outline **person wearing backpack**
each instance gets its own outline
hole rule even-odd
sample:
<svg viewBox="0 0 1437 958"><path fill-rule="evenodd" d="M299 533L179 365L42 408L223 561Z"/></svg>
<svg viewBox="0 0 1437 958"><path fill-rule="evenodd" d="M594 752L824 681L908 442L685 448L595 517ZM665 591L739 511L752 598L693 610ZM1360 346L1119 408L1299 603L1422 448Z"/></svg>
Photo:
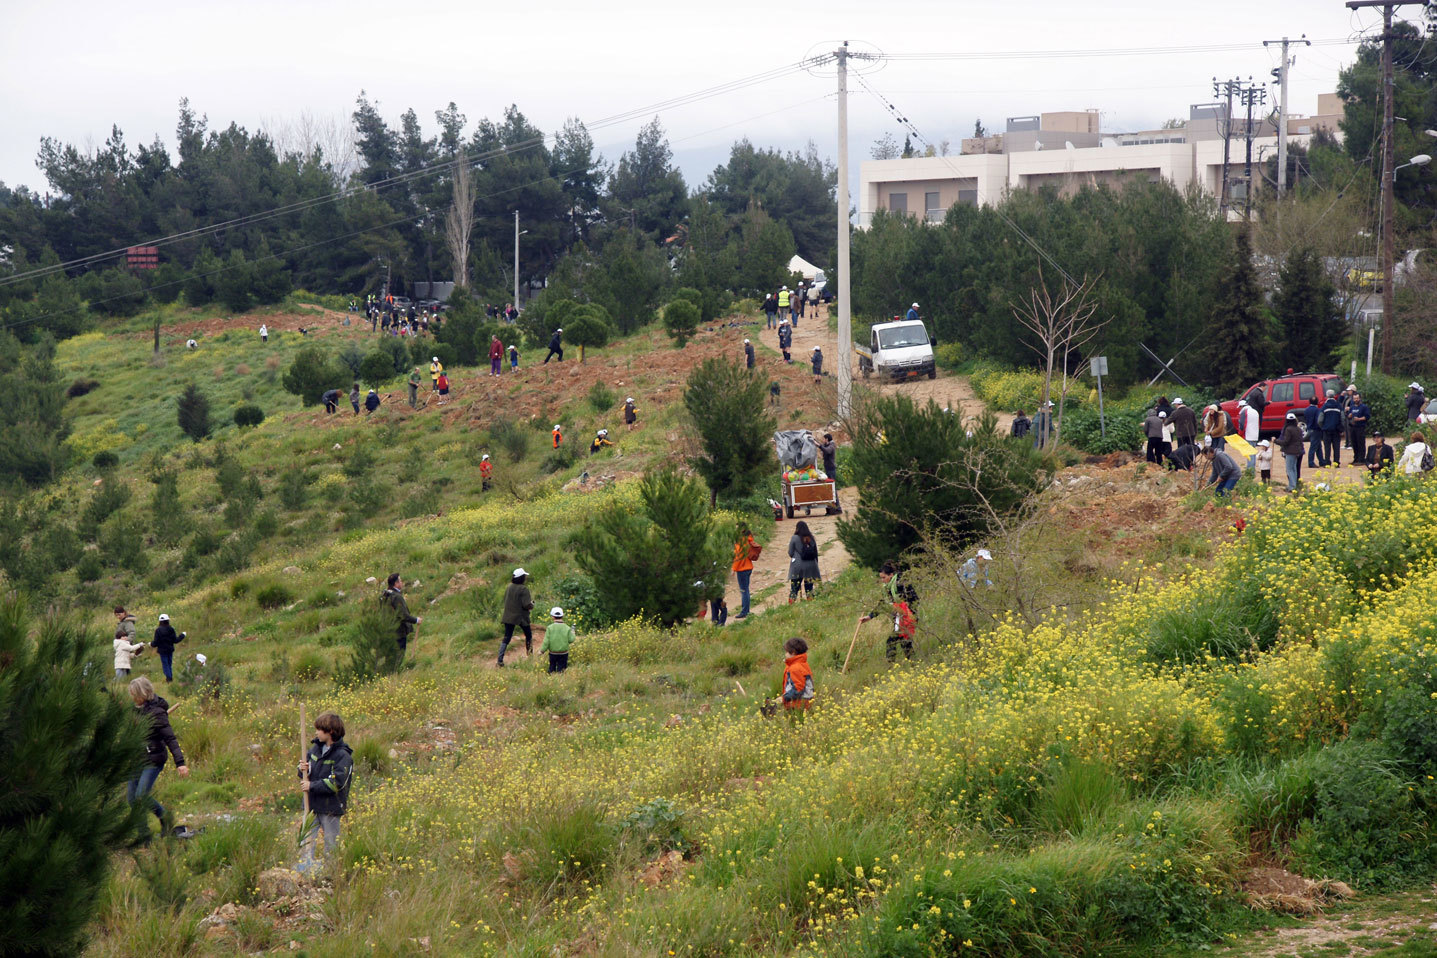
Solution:
<svg viewBox="0 0 1437 958"><path fill-rule="evenodd" d="M782 700L784 708L788 710L808 710L815 695L813 673L807 661L808 644L800 637L792 637L785 642L784 649L786 655L782 686Z"/></svg>
<svg viewBox="0 0 1437 958"><path fill-rule="evenodd" d="M796 602L801 585L806 599L813 599L814 584L821 578L818 562L818 548L815 540L805 521L798 521L788 546L790 591L789 604Z"/></svg>
<svg viewBox="0 0 1437 958"><path fill-rule="evenodd" d="M353 775L353 759L351 747L344 741L345 727L341 717L333 712L324 712L314 720L315 735L304 761L299 764L300 790L309 795L309 805L314 821L303 840L304 857L299 870L304 872L316 862L314 854L318 838L323 835L325 857L333 854L340 834L340 820L345 812Z"/></svg>
<svg viewBox="0 0 1437 958"><path fill-rule="evenodd" d="M407 643L414 626L422 622L422 617L413 616L408 609L407 602L403 594L403 583L399 573L392 573L387 580L387 586L381 597L381 603L393 611L396 619L396 639L400 652L401 665L407 649Z"/></svg>
<svg viewBox="0 0 1437 958"><path fill-rule="evenodd" d="M1333 468L1341 464L1340 454L1343 425L1343 414L1341 404L1332 390L1328 390L1326 400L1320 412L1319 423L1322 429L1324 442L1324 454Z"/></svg>
<svg viewBox="0 0 1437 958"><path fill-rule="evenodd" d="M1406 475L1417 475L1433 470L1433 454L1430 447L1426 444L1424 435L1420 432L1413 432L1397 466L1398 470Z"/></svg>
<svg viewBox="0 0 1437 958"><path fill-rule="evenodd" d="M739 530L739 538L734 547L734 558L730 568L735 574L741 597L741 608L735 619L746 618L750 613L750 587L755 551L758 547L747 525L740 525Z"/></svg>

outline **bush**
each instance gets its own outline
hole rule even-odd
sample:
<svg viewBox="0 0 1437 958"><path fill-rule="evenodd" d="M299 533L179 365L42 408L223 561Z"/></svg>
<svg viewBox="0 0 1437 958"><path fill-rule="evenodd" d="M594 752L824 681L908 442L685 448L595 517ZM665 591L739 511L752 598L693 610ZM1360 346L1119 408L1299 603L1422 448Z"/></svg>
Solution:
<svg viewBox="0 0 1437 958"><path fill-rule="evenodd" d="M194 383L189 383L178 401L177 419L180 429L196 443L210 435L209 400Z"/></svg>
<svg viewBox="0 0 1437 958"><path fill-rule="evenodd" d="M993 411L1009 412L1019 409L1030 411L1036 409L1042 397L1043 374L1031 371L1012 371L997 369L981 369L970 376L970 381L976 394ZM1052 388L1053 400L1056 405L1059 385L1056 380Z"/></svg>
<svg viewBox="0 0 1437 958"><path fill-rule="evenodd" d="M282 584L274 583L259 589L255 594L255 599L258 606L264 610L272 610L286 606L293 603L295 597L291 591Z"/></svg>
<svg viewBox="0 0 1437 958"><path fill-rule="evenodd" d="M604 608L602 598L592 579L582 573L572 572L562 577L553 587L554 603L565 610L566 620L577 628L590 629L606 629L613 625L614 621Z"/></svg>
<svg viewBox="0 0 1437 958"><path fill-rule="evenodd" d="M526 457L531 439L531 433L510 420L500 420L489 428L489 444L493 448L502 450L512 463L519 463Z"/></svg>
<svg viewBox="0 0 1437 958"><path fill-rule="evenodd" d="M73 381L66 391L67 398L77 398L85 395L100 387L99 381L92 379L87 379L82 377Z"/></svg>
<svg viewBox="0 0 1437 958"><path fill-rule="evenodd" d="M618 394L611 390L601 381L596 381L587 392L587 399L592 409L597 413L611 412L618 403Z"/></svg>
<svg viewBox="0 0 1437 958"><path fill-rule="evenodd" d="M96 582L103 574L104 565L98 552L93 550L86 550L80 557L75 566L76 579L82 583Z"/></svg>
<svg viewBox="0 0 1437 958"><path fill-rule="evenodd" d="M685 346L689 338L695 333L700 322L701 312L698 306L686 299L675 299L665 306L663 313L664 326L677 347L681 348Z"/></svg>
<svg viewBox="0 0 1437 958"><path fill-rule="evenodd" d="M578 442L570 440L551 452L540 465L540 471L545 474L552 474L571 467L583 457L584 450Z"/></svg>
<svg viewBox="0 0 1437 958"><path fill-rule="evenodd" d="M332 388L341 388L352 379L347 368L333 360L322 347L315 345L306 345L299 350L281 379L285 391L298 396L302 405L321 403L323 393Z"/></svg>
<svg viewBox="0 0 1437 958"><path fill-rule="evenodd" d="M360 366L358 373L360 380L372 387L376 387L393 379L396 373L392 355L385 351L376 349L365 356Z"/></svg>
<svg viewBox="0 0 1437 958"><path fill-rule="evenodd" d="M111 694L105 669L89 653L100 642L51 620L41 624L38 639L31 639L32 622L22 602L12 597L0 600L0 661L4 662L5 681L0 684L0 724L11 730L43 726L45 735L8 735L0 747L0 779L5 780L6 799L0 811L0 881L9 891L0 898L0 953L19 956L79 954L83 949L85 933L101 901L112 863L145 822L146 808L116 800L143 759L145 731L127 698Z"/></svg>
<svg viewBox="0 0 1437 958"><path fill-rule="evenodd" d="M378 677L397 673L402 662L402 654L397 642L397 622L393 610L377 601L366 604L349 633L350 661L342 679L347 681L366 682Z"/></svg>
<svg viewBox="0 0 1437 958"><path fill-rule="evenodd" d="M262 408L254 404L243 404L235 408L233 419L236 426L241 428L257 426L264 421L265 415Z"/></svg>
<svg viewBox="0 0 1437 958"><path fill-rule="evenodd" d="M82 515L77 528L83 538L93 540L97 537L101 524L124 507L130 500L132 493L129 487L118 482L106 480L93 494Z"/></svg>
<svg viewBox="0 0 1437 958"><path fill-rule="evenodd" d="M217 701L228 692L232 684L231 678L228 670L216 656L209 655L206 664L202 665L192 656L179 663L174 670L175 676L174 682L176 690L188 697L192 696L204 701Z"/></svg>
<svg viewBox="0 0 1437 958"><path fill-rule="evenodd" d="M308 649L301 653L292 664L292 672L295 678L300 681L312 681L321 677L327 669L328 664L324 656L316 650Z"/></svg>
<svg viewBox="0 0 1437 958"><path fill-rule="evenodd" d="M1406 386L1404 381L1375 372L1371 377L1359 376L1354 382L1360 394L1371 410L1367 432L1369 438L1374 431L1380 431L1389 436L1401 436L1408 433L1405 402Z"/></svg>
<svg viewBox="0 0 1437 958"><path fill-rule="evenodd" d="M690 464L707 482L714 502L719 495L743 497L776 468L772 444L775 420L767 411L767 381L737 363L709 358L689 375L684 393L684 404L703 442L703 455L690 459Z"/></svg>
<svg viewBox="0 0 1437 958"><path fill-rule="evenodd" d="M955 341L940 344L935 350L935 360L940 367L950 370L956 370L965 363L968 355L967 351L961 343Z"/></svg>
<svg viewBox="0 0 1437 958"><path fill-rule="evenodd" d="M178 478L173 470L163 469L150 477L155 487L152 493L149 507L151 527L159 541L167 545L172 545L180 541L190 528L190 516L183 506L178 488Z"/></svg>
<svg viewBox="0 0 1437 958"><path fill-rule="evenodd" d="M683 825L683 812L666 799L656 798L639 806L624 819L620 826L620 831L625 840L638 846L646 857L672 850L687 852L691 845Z"/></svg>
<svg viewBox="0 0 1437 958"><path fill-rule="evenodd" d="M281 474L278 486L278 493L282 506L291 511L301 510L306 505L308 496L307 490L312 477L303 467L291 467Z"/></svg>
<svg viewBox="0 0 1437 958"><path fill-rule="evenodd" d="M97 470L104 471L108 471L117 467L119 463L119 458L117 454L109 450L100 450L93 455L92 460L92 464Z"/></svg>

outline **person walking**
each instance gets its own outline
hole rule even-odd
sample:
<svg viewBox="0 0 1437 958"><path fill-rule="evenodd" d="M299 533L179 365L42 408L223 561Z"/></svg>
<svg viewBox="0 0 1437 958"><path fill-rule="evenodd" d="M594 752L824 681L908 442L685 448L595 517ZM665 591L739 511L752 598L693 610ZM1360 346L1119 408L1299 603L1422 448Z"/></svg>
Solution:
<svg viewBox="0 0 1437 958"><path fill-rule="evenodd" d="M1032 420L1032 432L1034 436L1033 448L1044 449L1053 438L1052 433L1052 414L1053 402L1049 400L1041 405Z"/></svg>
<svg viewBox="0 0 1437 958"><path fill-rule="evenodd" d="M1360 393L1354 392L1347 413L1349 436L1349 443L1353 456L1352 465L1364 465L1366 461L1366 432L1371 413L1370 407L1364 402Z"/></svg>
<svg viewBox="0 0 1437 958"><path fill-rule="evenodd" d="M325 712L316 717L313 725L315 733L305 758L299 765L300 791L308 794L310 811L315 820L302 841L303 859L298 870L304 873L316 864L315 850L322 833L325 858L333 856L340 834L340 821L346 810L353 773L353 756L351 747L344 741L345 727L342 718L335 712Z"/></svg>
<svg viewBox="0 0 1437 958"><path fill-rule="evenodd" d="M482 454L480 465L481 485L481 491L488 491L492 485L493 467L489 454Z"/></svg>
<svg viewBox="0 0 1437 958"><path fill-rule="evenodd" d="M177 633L174 629L169 615L161 613L159 617L157 626L154 631L151 645L156 651L159 657L163 673L167 682L172 681L173 675L172 663L175 646L183 641L187 634L183 632Z"/></svg>
<svg viewBox="0 0 1437 958"><path fill-rule="evenodd" d="M508 349L511 371L517 371L519 363L519 352L515 343L511 343Z"/></svg>
<svg viewBox="0 0 1437 958"><path fill-rule="evenodd" d="M1277 440L1277 445L1285 458L1288 488L1289 493L1295 492L1299 484L1303 452L1303 436L1295 413L1290 411L1285 416L1284 427Z"/></svg>
<svg viewBox="0 0 1437 958"><path fill-rule="evenodd" d="M780 321L786 318L791 319L791 293L786 285L781 287L777 299Z"/></svg>
<svg viewBox="0 0 1437 958"><path fill-rule="evenodd" d="M1311 398L1308 406L1303 409L1303 421L1306 427L1308 444L1307 456L1309 468L1316 469L1328 464L1324 447L1325 443L1320 423L1321 411L1320 402L1315 398Z"/></svg>
<svg viewBox="0 0 1437 958"><path fill-rule="evenodd" d="M1012 437L1021 439L1027 435L1031 428L1031 420L1029 420L1024 411L1020 409L1016 413L1015 417L1010 429L1010 433Z"/></svg>
<svg viewBox="0 0 1437 958"><path fill-rule="evenodd" d="M564 622L564 610L560 607L556 606L550 609L551 620L546 629L540 652L548 654L548 674L561 673L567 669L570 649L576 638L572 628Z"/></svg>
<svg viewBox="0 0 1437 958"><path fill-rule="evenodd" d="M359 385L356 381L352 386L349 397L355 416L359 414L361 403L360 399L361 393Z"/></svg>
<svg viewBox="0 0 1437 958"><path fill-rule="evenodd" d="M750 587L756 543L747 525L739 525L739 540L734 547L734 557L731 568L735 575L741 598L741 607L736 619L746 618L750 613Z"/></svg>
<svg viewBox="0 0 1437 958"><path fill-rule="evenodd" d="M1341 405L1333 390L1328 390L1326 394L1327 398L1321 409L1319 422L1323 433L1325 458L1330 466L1335 468L1341 464L1340 452L1343 422Z"/></svg>
<svg viewBox="0 0 1437 958"><path fill-rule="evenodd" d="M395 616L396 639L399 650L399 659L401 666L407 650L407 643L413 631L413 627L422 622L422 617L417 617L411 614L404 595L401 575L396 572L388 576L386 589L381 596L381 603L391 609Z"/></svg>
<svg viewBox="0 0 1437 958"><path fill-rule="evenodd" d="M524 636L526 654L533 655L533 638L530 614L534 604L527 582L528 572L520 567L514 569L504 595L501 622L504 632L498 656L497 667L505 667L504 658L516 628L520 630Z"/></svg>
<svg viewBox="0 0 1437 958"><path fill-rule="evenodd" d="M1394 465L1394 454L1391 446L1387 445L1382 432L1373 432L1373 444L1367 448L1366 464L1369 475L1374 479Z"/></svg>
<svg viewBox="0 0 1437 958"><path fill-rule="evenodd" d="M811 361L814 378L815 383L821 383L822 377L823 355L820 347L815 346L812 351Z"/></svg>
<svg viewBox="0 0 1437 958"><path fill-rule="evenodd" d="M1154 410L1148 414L1143 424L1144 432L1147 441L1145 461L1149 463L1162 464L1162 449L1166 420L1166 413Z"/></svg>
<svg viewBox="0 0 1437 958"><path fill-rule="evenodd" d="M129 681L127 689L134 705L148 725L145 747L146 751L144 763L138 774L127 785L127 800L132 804L145 799L164 829L167 814L163 806L149 794L167 761L167 754L173 756L178 776L187 779L189 772L180 744L168 718L169 705L166 700L158 696L150 680L142 676Z"/></svg>
<svg viewBox="0 0 1437 958"><path fill-rule="evenodd" d="M791 354L792 334L792 329L787 318L780 321L778 328L778 341L783 358L786 364L792 362Z"/></svg>
<svg viewBox="0 0 1437 958"><path fill-rule="evenodd" d="M1406 475L1419 475L1428 470L1423 466L1431 454L1422 432L1414 432L1410 437L1397 466L1398 471Z"/></svg>
<svg viewBox="0 0 1437 958"><path fill-rule="evenodd" d="M1227 433L1227 415L1215 404L1211 404L1205 408L1202 423L1204 435L1208 441L1205 445L1222 452L1226 444L1225 437Z"/></svg>
<svg viewBox="0 0 1437 958"><path fill-rule="evenodd" d="M1414 381L1410 383L1404 401L1408 422L1417 422L1427 403L1423 387Z"/></svg>
<svg viewBox="0 0 1437 958"><path fill-rule="evenodd" d="M420 370L418 366L414 366L407 383L408 391L408 401L411 408L417 408L418 393L421 382Z"/></svg>
<svg viewBox="0 0 1437 958"><path fill-rule="evenodd" d="M266 324L262 324L259 329L259 334L263 343L267 343L268 339L268 329Z"/></svg>
<svg viewBox="0 0 1437 958"><path fill-rule="evenodd" d="M1196 416L1191 408L1186 405L1181 397L1175 397L1173 401L1173 411L1170 417L1170 422L1174 436L1174 443L1178 446L1193 443L1198 431L1198 425Z"/></svg>
<svg viewBox="0 0 1437 958"><path fill-rule="evenodd" d="M623 409L623 420L630 432L636 427L637 421L637 416L634 397L626 397Z"/></svg>
<svg viewBox="0 0 1437 958"><path fill-rule="evenodd" d="M794 603L798 598L800 587L802 587L805 599L812 599L815 584L821 580L818 558L819 554L816 541L805 521L798 521L788 546L788 554L790 558L789 575L790 587L789 604Z"/></svg>
<svg viewBox="0 0 1437 958"><path fill-rule="evenodd" d="M555 450L559 448L563 440L562 434L561 425L556 423L553 427L552 434L552 443Z"/></svg>
<svg viewBox="0 0 1437 958"><path fill-rule="evenodd" d="M559 362L563 361L562 337L563 329L557 327L551 336L548 346L548 353L544 361L544 365L548 363L551 357L557 356Z"/></svg>
<svg viewBox="0 0 1437 958"><path fill-rule="evenodd" d="M755 365L755 351L752 344L748 338L743 339L746 365L746 368L753 369Z"/></svg>
<svg viewBox="0 0 1437 958"><path fill-rule="evenodd" d="M1234 489L1241 475L1241 470L1226 452L1218 450L1215 446L1207 445L1201 452L1204 462L1210 465L1212 470L1207 484L1216 486L1216 495L1225 498L1228 491Z"/></svg>
<svg viewBox="0 0 1437 958"><path fill-rule="evenodd" d="M489 355L491 366L491 376L500 376L502 371L503 346L497 335L493 335L489 348Z"/></svg>

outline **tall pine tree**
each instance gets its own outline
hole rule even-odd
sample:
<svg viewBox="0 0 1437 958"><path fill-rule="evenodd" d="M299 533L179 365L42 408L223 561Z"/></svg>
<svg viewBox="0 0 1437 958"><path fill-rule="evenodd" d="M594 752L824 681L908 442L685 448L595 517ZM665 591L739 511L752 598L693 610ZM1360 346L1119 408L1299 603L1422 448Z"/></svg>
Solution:
<svg viewBox="0 0 1437 958"><path fill-rule="evenodd" d="M1229 393L1248 386L1263 377L1268 370L1272 351L1272 325L1269 312L1263 303L1252 255L1251 236L1244 227L1235 237L1235 261L1223 287L1209 327L1204 355L1213 378L1222 390Z"/></svg>
<svg viewBox="0 0 1437 958"><path fill-rule="evenodd" d="M1298 247L1290 252L1279 272L1279 287L1273 298L1273 307L1279 323L1283 340L1281 357L1282 365L1298 370L1315 372L1329 370L1333 354L1346 338L1347 327L1335 298L1335 287L1323 268L1322 260L1312 247Z"/></svg>

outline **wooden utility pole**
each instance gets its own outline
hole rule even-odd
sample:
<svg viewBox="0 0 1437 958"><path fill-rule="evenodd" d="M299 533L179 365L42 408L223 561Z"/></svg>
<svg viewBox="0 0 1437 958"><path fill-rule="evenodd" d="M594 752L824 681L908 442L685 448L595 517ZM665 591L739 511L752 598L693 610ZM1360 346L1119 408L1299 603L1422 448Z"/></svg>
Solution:
<svg viewBox="0 0 1437 958"><path fill-rule="evenodd" d="M1390 348L1391 330L1394 321L1393 290L1395 252L1393 231L1395 170L1394 125L1394 71L1392 53L1392 24L1395 7L1406 5L1427 6L1425 0L1350 0L1345 5L1350 9L1381 7L1383 11L1383 25L1381 58L1383 114L1382 137L1381 220L1382 243L1383 299L1381 369L1384 374L1391 374L1392 360Z"/></svg>

